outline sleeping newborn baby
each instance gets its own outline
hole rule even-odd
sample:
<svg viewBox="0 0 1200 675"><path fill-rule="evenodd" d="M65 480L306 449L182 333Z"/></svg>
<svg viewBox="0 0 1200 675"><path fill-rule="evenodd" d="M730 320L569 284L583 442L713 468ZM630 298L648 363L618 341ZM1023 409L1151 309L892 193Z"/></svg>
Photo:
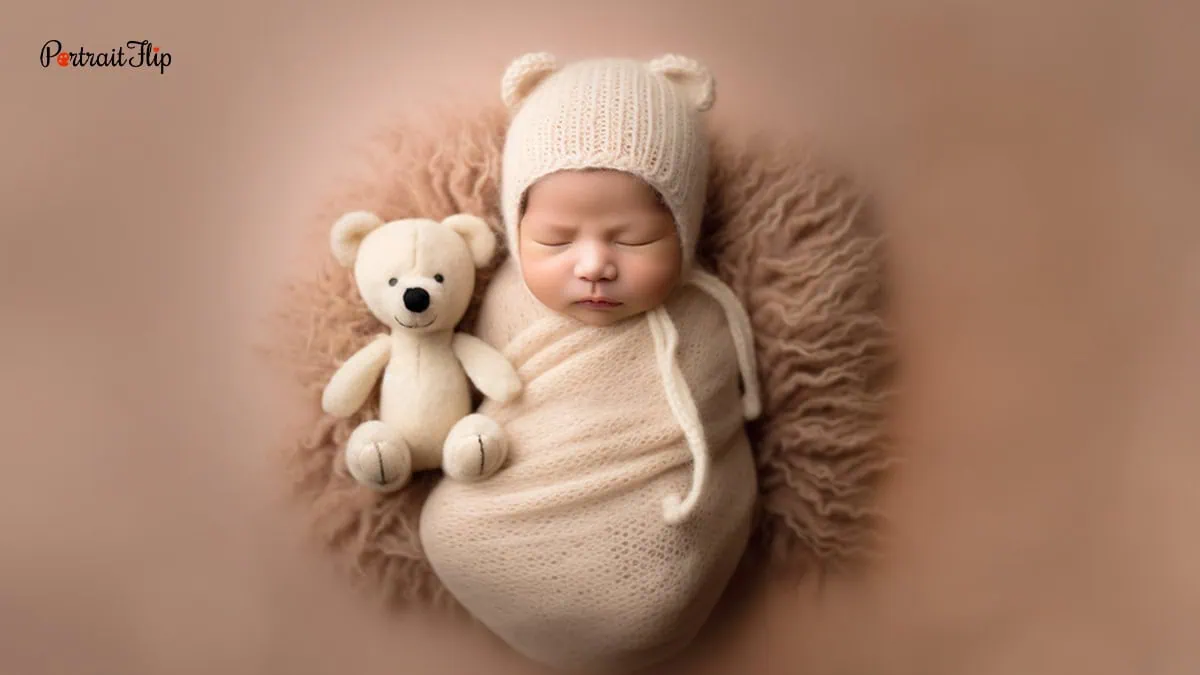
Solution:
<svg viewBox="0 0 1200 675"><path fill-rule="evenodd" d="M760 413L750 322L732 290L693 262L704 205L708 149L700 116L712 103L713 83L705 68L690 59L670 55L647 63L622 59L594 59L558 67L551 55L530 54L515 61L504 75L503 96L513 114L504 149L501 188L509 257L488 286L475 333L510 359L524 382L524 394L509 403L484 402L480 410L503 426L510 442L508 466L484 482L440 482L425 504L420 525L422 543L435 572L462 605L510 646L538 662L574 671L627 672L662 660L688 645L710 614L743 554L749 536L756 493L755 468L743 421Z"/></svg>

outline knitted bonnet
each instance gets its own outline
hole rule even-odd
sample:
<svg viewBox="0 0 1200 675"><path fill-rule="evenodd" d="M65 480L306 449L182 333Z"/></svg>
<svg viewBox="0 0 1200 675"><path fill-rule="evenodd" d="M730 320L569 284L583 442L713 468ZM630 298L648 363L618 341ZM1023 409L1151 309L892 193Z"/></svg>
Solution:
<svg viewBox="0 0 1200 675"><path fill-rule="evenodd" d="M646 63L628 59L596 59L577 62L558 68L554 57L543 52L522 56L511 64L502 82L503 101L514 112L506 138L502 171L502 207L510 252L517 252L517 229L523 197L534 182L556 171L574 169L611 169L632 173L657 190L673 214L682 243L685 273L690 268L704 207L707 178L708 149L698 114L712 106L714 82L704 67L690 59L671 55Z"/></svg>
<svg viewBox="0 0 1200 675"><path fill-rule="evenodd" d="M551 54L531 52L512 61L502 80L502 99L512 114L503 149L501 184L501 206L510 256L520 271L518 227L525 194L537 180L561 170L608 169L630 173L654 187L672 213L682 246L682 283L696 286L720 303L732 332L744 388L743 405L746 419L756 418L760 411L752 335L748 317L738 298L722 281L693 264L704 210L708 175L708 144L700 114L710 108L714 99L714 80L706 68L695 60L677 55L666 55L647 62L617 58L590 59L560 66ZM667 520L682 523L698 501L706 485L710 458L696 405L675 357L679 335L664 305L646 312L665 392L671 408L686 437L694 465L692 486L686 497L667 495L664 505Z"/></svg>

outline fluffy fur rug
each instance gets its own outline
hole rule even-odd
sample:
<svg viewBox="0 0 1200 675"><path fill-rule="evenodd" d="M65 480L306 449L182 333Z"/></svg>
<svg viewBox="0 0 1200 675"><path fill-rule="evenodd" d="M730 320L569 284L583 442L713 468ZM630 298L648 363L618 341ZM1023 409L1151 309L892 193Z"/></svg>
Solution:
<svg viewBox="0 0 1200 675"><path fill-rule="evenodd" d="M881 241L863 210L863 199L846 179L818 166L802 148L735 140L717 129L713 145L712 185L699 259L733 288L746 305L754 327L764 398L764 416L750 429L759 468L761 508L753 555L773 572L822 570L856 561L872 549L877 518L872 508L873 495L891 460L885 419L892 351L883 311ZM335 420L320 412L320 392L339 362L361 346L379 327L358 297L350 274L327 256L320 269L303 269L285 297L272 356L303 389L311 423L285 449L294 494L310 512L312 532L357 580L399 606L457 607L426 564L417 535L417 514L436 474L419 478L401 494L383 498L356 485L343 468L341 450L352 428L377 411L369 405L351 420ZM501 237L497 183L506 112L499 107L439 117L436 122L401 121L378 136L370 147L366 172L339 188L301 235L323 243L336 216L351 209L373 210L386 219L416 216L438 218L465 211L485 216ZM497 257L492 267L482 272L476 299L462 326L469 329Z"/></svg>

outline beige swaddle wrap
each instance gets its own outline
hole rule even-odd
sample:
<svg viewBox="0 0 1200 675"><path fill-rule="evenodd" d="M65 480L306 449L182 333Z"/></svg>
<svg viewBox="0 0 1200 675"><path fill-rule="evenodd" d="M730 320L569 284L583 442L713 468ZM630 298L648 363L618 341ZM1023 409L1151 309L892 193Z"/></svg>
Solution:
<svg viewBox="0 0 1200 675"><path fill-rule="evenodd" d="M708 617L739 561L748 540L756 491L755 468L744 426L744 402L739 390L739 364L727 308L715 300L712 291L685 284L665 306L679 341L674 355L701 422L709 465L701 478L676 411L668 401L649 314L611 327L591 327L550 312L529 293L510 260L490 282L474 332L503 352L518 370L525 387L522 397L503 405L487 400L479 410L499 422L511 439L508 466L480 483L440 482L426 501L421 520L421 541L437 576L470 613L515 649L536 660L571 670L625 670L658 661L685 646ZM678 524L664 516L664 499L692 494L696 501ZM703 490L693 490L693 481L703 479Z"/></svg>

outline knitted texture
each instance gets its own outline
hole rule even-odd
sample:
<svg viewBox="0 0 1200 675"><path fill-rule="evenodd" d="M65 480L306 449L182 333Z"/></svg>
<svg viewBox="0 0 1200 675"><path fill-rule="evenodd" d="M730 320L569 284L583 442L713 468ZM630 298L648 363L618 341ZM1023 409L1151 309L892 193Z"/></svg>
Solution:
<svg viewBox="0 0 1200 675"><path fill-rule="evenodd" d="M610 327L591 327L549 311L528 293L511 259L489 284L474 332L509 357L526 386L521 397L504 405L486 401L479 410L499 422L510 438L508 467L487 480L474 483L442 481L428 497L420 521L421 543L438 577L470 613L517 650L538 661L568 670L622 672L663 659L685 646L705 622L741 558L750 535L756 491L754 463L745 429L733 339L722 306L700 288L684 287L666 305L678 333L677 363L698 408L708 442L707 489L683 525L668 524L661 515L663 498L687 491L692 471L688 442L664 395L650 324L632 320Z"/></svg>
<svg viewBox="0 0 1200 675"><path fill-rule="evenodd" d="M509 250L516 250L518 216L525 192L537 180L556 171L575 169L611 169L632 173L656 189L672 212L681 237L685 273L690 267L704 209L708 154L700 113L712 106L713 80L701 63L673 54L647 62L612 58L581 61L558 67L553 55L538 53L519 57L507 69L501 83L502 99L514 111L504 147L501 194L501 206Z"/></svg>

